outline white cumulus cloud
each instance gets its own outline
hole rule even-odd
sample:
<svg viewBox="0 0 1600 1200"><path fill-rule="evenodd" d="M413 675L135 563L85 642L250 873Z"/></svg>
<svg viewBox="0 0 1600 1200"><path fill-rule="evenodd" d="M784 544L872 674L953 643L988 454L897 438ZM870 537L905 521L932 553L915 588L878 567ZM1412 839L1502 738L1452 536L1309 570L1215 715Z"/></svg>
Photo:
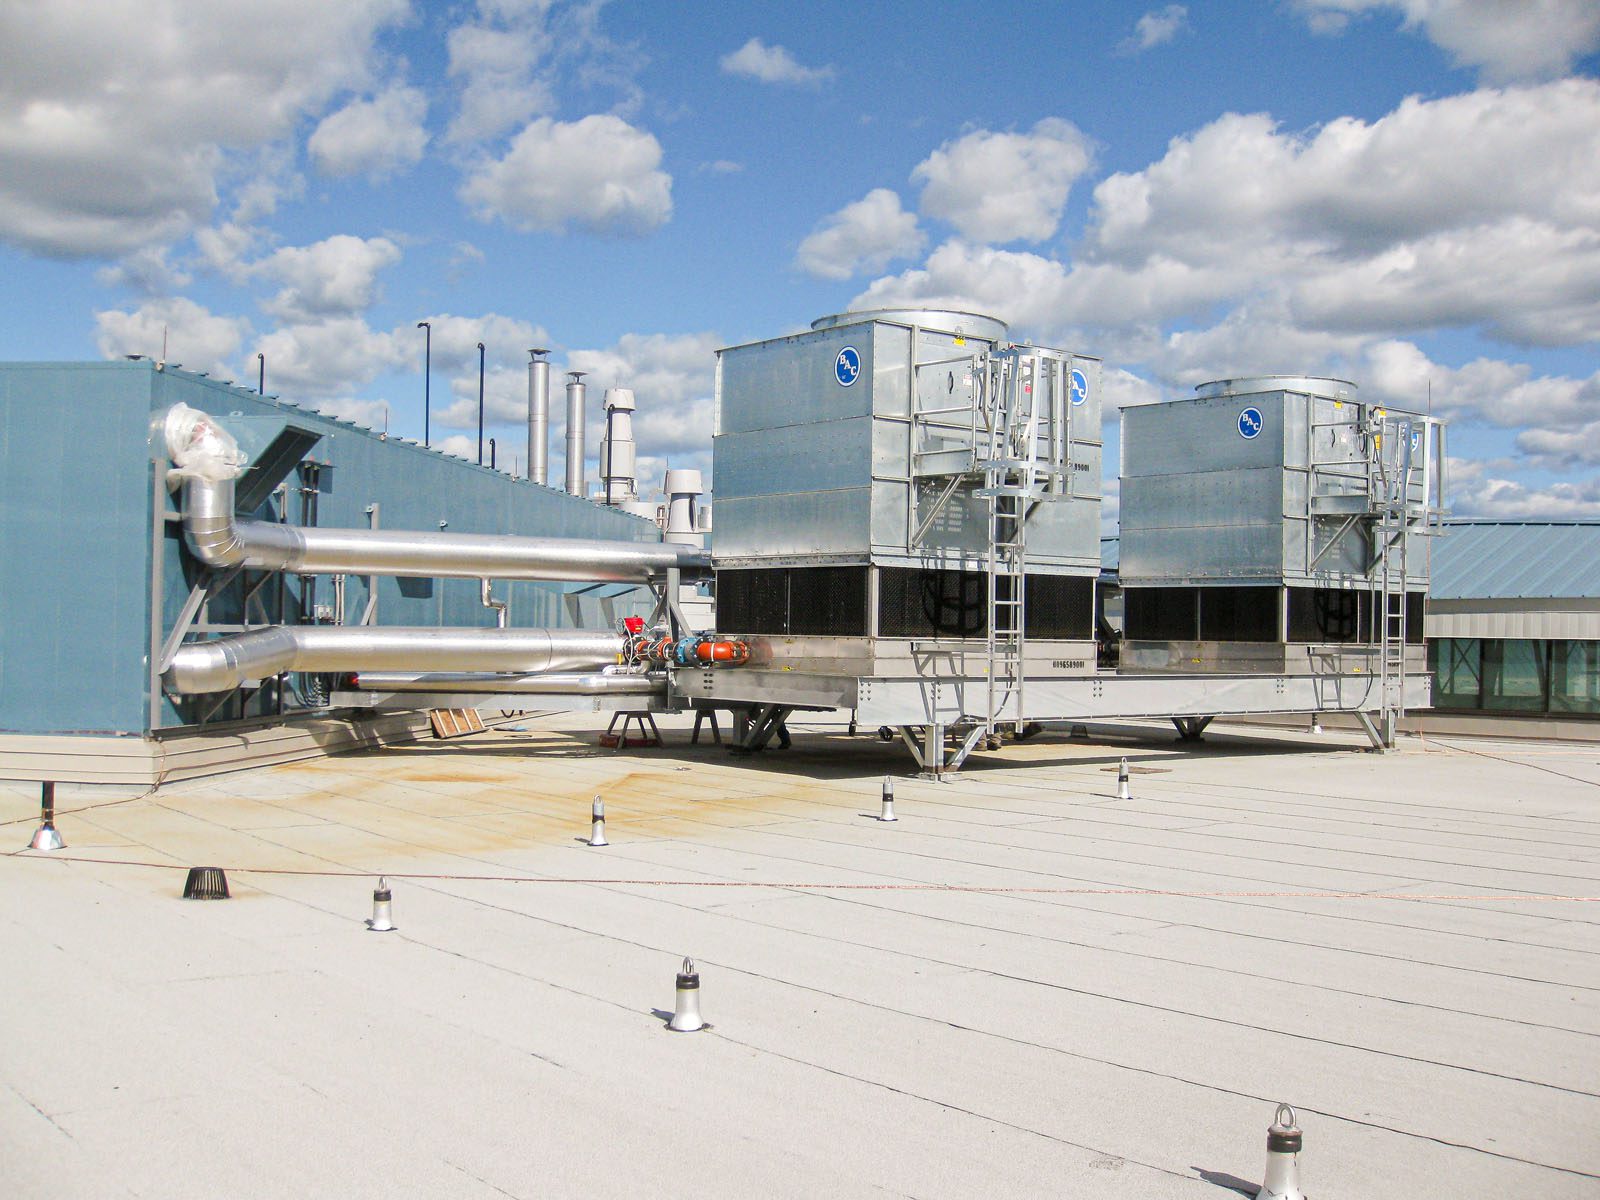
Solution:
<svg viewBox="0 0 1600 1200"><path fill-rule="evenodd" d="M1481 69L1490 81L1541 80L1568 74L1576 60L1600 48L1600 7L1591 0L1299 0L1298 7L1305 12L1314 31L1331 34L1343 31L1352 16L1384 12L1400 14L1407 30L1419 30L1433 43L1450 54L1457 65Z"/></svg>
<svg viewBox="0 0 1600 1200"><path fill-rule="evenodd" d="M348 235L337 235L307 246L281 248L249 267L250 273L285 285L266 306L269 311L291 321L362 312L377 300L377 273L401 260L400 248L387 237L365 239Z"/></svg>
<svg viewBox="0 0 1600 1200"><path fill-rule="evenodd" d="M758 37L753 37L737 50L723 56L719 61L723 72L765 83L816 86L834 76L833 66L807 67L800 64L789 50L779 45L768 46Z"/></svg>
<svg viewBox="0 0 1600 1200"><path fill-rule="evenodd" d="M1188 26L1188 8L1180 4L1169 4L1163 8L1147 12L1137 20L1133 33L1119 48L1125 53L1136 53L1169 43Z"/></svg>
<svg viewBox="0 0 1600 1200"><path fill-rule="evenodd" d="M447 131L446 140L459 143L493 138L551 109L554 100L545 62L554 42L546 26L547 4L505 4L480 0L477 19L453 28L447 37L449 76L460 81L459 108Z"/></svg>
<svg viewBox="0 0 1600 1200"><path fill-rule="evenodd" d="M1070 122L1057 118L1044 118L1025 133L978 130L943 144L913 170L912 179L923 187L919 206L924 214L950 222L965 238L980 242L1042 241L1054 235L1072 185L1088 170L1094 157L1089 139Z"/></svg>
<svg viewBox="0 0 1600 1200"><path fill-rule="evenodd" d="M296 402L317 403L351 396L374 382L381 375L408 363L411 352L397 335L373 329L360 316L348 315L285 324L259 338L249 358L253 361L255 353L264 353L268 391Z"/></svg>
<svg viewBox="0 0 1600 1200"><path fill-rule="evenodd" d="M935 248L922 267L877 280L850 302L851 310L908 305L975 311L996 316L1019 328L1041 333L1059 328L1058 315L1068 276L1068 268L1059 261L1029 252L1006 251L952 239Z"/></svg>
<svg viewBox="0 0 1600 1200"><path fill-rule="evenodd" d="M1289 297L1299 325L1337 332L1473 327L1516 343L1579 344L1600 332L1600 82L1571 79L1534 87L1484 90L1430 101L1411 98L1377 121L1340 118L1306 135L1283 132L1269 116L1228 114L1172 142L1162 158L1140 171L1114 174L1096 186L1089 227L1074 264L1068 298L1072 313L1104 323L1172 320L1262 293Z"/></svg>
<svg viewBox="0 0 1600 1200"><path fill-rule="evenodd" d="M1430 398L1434 413L1460 421L1501 427L1539 430L1550 434L1571 435L1600 420L1600 371L1584 379L1558 375L1536 375L1529 365L1481 357L1455 369L1432 361L1417 345L1400 339L1385 339L1367 347L1362 373L1368 389L1381 399L1420 409Z"/></svg>
<svg viewBox="0 0 1600 1200"><path fill-rule="evenodd" d="M560 232L572 226L601 234L645 234L664 224L672 213L671 176L659 169L663 150L654 136L611 114L594 114L569 123L541 117L520 131L501 158L485 158L470 170L460 189L460 196L480 220L500 219L520 231Z"/></svg>
<svg viewBox="0 0 1600 1200"><path fill-rule="evenodd" d="M1517 480L1486 475L1482 478L1460 481L1462 485L1453 489L1451 496L1452 511L1459 516L1483 517L1501 520L1534 519L1551 519L1592 520L1600 517L1600 476L1582 480L1557 482L1541 487Z"/></svg>
<svg viewBox="0 0 1600 1200"><path fill-rule="evenodd" d="M879 271L892 259L910 257L919 253L926 241L914 214L902 209L899 195L889 189L878 188L826 218L798 247L795 263L806 273L819 278L842 280L864 271Z"/></svg>
<svg viewBox="0 0 1600 1200"><path fill-rule="evenodd" d="M427 109L427 99L419 89L404 87L390 88L371 99L355 100L322 120L309 139L306 147L319 171L328 176L366 175L375 180L385 178L419 162L429 139L423 124Z"/></svg>
<svg viewBox="0 0 1600 1200"><path fill-rule="evenodd" d="M319 113L337 93L366 87L374 73L376 36L406 14L405 0L352 0L334 5L318 0L243 0L225 5L149 4L134 0L107 0L94 4L0 4L0 237L33 251L59 256L118 255L183 236L210 217L230 158L292 135L299 121Z"/></svg>
<svg viewBox="0 0 1600 1200"><path fill-rule="evenodd" d="M227 379L234 371L237 352L250 331L249 323L242 318L219 315L184 297L173 297L150 301L133 310L105 310L96 313L97 344L101 354L112 359L135 353L161 361L164 344L166 361Z"/></svg>

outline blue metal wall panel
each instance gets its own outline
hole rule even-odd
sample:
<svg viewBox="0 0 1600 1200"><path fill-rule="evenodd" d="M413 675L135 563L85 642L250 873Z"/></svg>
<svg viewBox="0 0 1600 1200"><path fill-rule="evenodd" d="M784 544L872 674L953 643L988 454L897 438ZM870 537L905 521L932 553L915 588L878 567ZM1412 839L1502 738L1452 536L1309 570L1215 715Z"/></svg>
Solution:
<svg viewBox="0 0 1600 1200"><path fill-rule="evenodd" d="M261 449L285 419L324 434L309 457L331 465L323 474L317 523L325 527L368 527L367 506L378 504L382 528L495 533L653 541L660 537L652 523L549 489L215 381L144 362L0 365L0 732L140 732L147 728L153 472L166 466L158 419L176 402L186 403L237 429L247 450ZM606 611L598 600L610 596L615 616L641 611L649 605L641 589L499 581L495 596L509 600L511 625L599 625ZM495 614L480 605L477 581L377 579L379 624L492 626ZM176 524L161 522L162 631L172 628L197 574ZM348 580L347 621L357 622L368 598L365 579ZM160 699L155 727L184 723L171 701ZM215 622L238 620L225 598L210 613ZM299 616L298 581L288 582L290 619ZM329 580L319 579L318 603L332 602ZM276 520L280 501L275 498L256 515ZM300 519L300 496L290 492L289 520ZM268 610L276 620L275 584L267 584Z"/></svg>
<svg viewBox="0 0 1600 1200"><path fill-rule="evenodd" d="M98 364L65 371L53 365L19 364L0 367L0 732L140 732L144 721L144 647L148 626L150 469L146 449L150 416L150 376L117 364Z"/></svg>

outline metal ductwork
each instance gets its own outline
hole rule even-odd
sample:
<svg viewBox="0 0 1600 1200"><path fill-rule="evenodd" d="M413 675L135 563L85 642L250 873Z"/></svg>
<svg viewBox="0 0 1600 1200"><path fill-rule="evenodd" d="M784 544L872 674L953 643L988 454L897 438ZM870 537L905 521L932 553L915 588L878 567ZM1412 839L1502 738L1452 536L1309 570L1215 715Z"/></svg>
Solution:
<svg viewBox="0 0 1600 1200"><path fill-rule="evenodd" d="M525 674L484 674L385 672L361 672L356 685L360 690L380 692L424 692L442 694L490 693L583 696L653 695L665 692L666 673L582 673L560 672Z"/></svg>
<svg viewBox="0 0 1600 1200"><path fill-rule="evenodd" d="M527 673L582 671L618 662L623 643L618 633L557 629L414 628L371 626L276 626L179 647L163 678L168 689L179 694L205 694L231 690L245 683L292 671L323 672L508 672Z"/></svg>
<svg viewBox="0 0 1600 1200"><path fill-rule="evenodd" d="M571 371L566 389L567 403L566 426L566 491L580 497L584 495L586 485L584 465L585 444L586 388L582 381L584 371Z"/></svg>
<svg viewBox="0 0 1600 1200"><path fill-rule="evenodd" d="M532 482L543 485L548 484L548 444L550 389L550 364L543 356L549 352L541 347L529 350L528 478Z"/></svg>
<svg viewBox="0 0 1600 1200"><path fill-rule="evenodd" d="M183 506L186 541L192 553L207 566L300 573L619 583L644 583L674 567L693 575L709 571L710 557L700 549L677 545L600 540L300 527L234 517L234 482L184 478Z"/></svg>

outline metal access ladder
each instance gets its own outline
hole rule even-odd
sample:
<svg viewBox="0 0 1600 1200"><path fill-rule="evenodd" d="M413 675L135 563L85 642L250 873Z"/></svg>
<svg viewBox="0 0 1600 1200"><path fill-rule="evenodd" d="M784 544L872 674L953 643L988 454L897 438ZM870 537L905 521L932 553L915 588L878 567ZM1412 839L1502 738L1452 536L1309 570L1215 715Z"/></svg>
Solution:
<svg viewBox="0 0 1600 1200"><path fill-rule="evenodd" d="M1412 537L1441 534L1444 514L1444 423L1432 417L1347 403L1335 403L1323 419L1308 421L1306 456L1309 472L1309 516L1340 519L1336 532L1316 547L1318 521L1307 521L1308 574L1347 537L1361 536L1371 548L1365 558L1372 644L1377 652L1378 726L1369 732L1376 743L1391 747L1400 718L1405 714L1406 658L1409 617L1407 599L1412 583L1420 581L1407 558L1417 549Z"/></svg>
<svg viewBox="0 0 1600 1200"><path fill-rule="evenodd" d="M1392 746L1399 720L1405 713L1409 533L1425 505L1416 493L1416 454L1422 433L1409 415L1386 414L1380 410L1371 420L1370 494L1374 511L1373 535L1372 608L1379 650L1380 726L1384 744Z"/></svg>
<svg viewBox="0 0 1600 1200"><path fill-rule="evenodd" d="M1026 535L1029 519L1040 503L1070 495L1070 410L1067 387L1070 361L1023 346L993 354L979 408L987 443L980 464L985 480L976 494L988 499L988 533L985 654L987 683L983 723L989 736L1008 721L1002 719L1008 707L1012 714L1009 722L1020 728L1025 716L1026 580Z"/></svg>

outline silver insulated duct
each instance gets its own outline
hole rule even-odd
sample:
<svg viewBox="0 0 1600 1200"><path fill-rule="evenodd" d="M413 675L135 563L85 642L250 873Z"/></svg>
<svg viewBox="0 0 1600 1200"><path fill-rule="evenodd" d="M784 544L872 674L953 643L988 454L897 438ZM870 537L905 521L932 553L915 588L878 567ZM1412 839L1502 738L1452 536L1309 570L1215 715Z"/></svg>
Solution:
<svg viewBox="0 0 1600 1200"><path fill-rule="evenodd" d="M529 378L528 456L528 477L532 482L543 485L548 484L548 455L550 387L550 363L543 357L549 352L541 348L530 349Z"/></svg>
<svg viewBox="0 0 1600 1200"><path fill-rule="evenodd" d="M703 551L680 545L599 540L302 527L234 517L234 481L213 481L191 476L184 478L183 503L186 542L197 559L214 568L234 567L305 574L338 574L579 582L643 583L673 567L695 575L709 570L709 556Z"/></svg>
<svg viewBox="0 0 1600 1200"><path fill-rule="evenodd" d="M586 403L586 386L581 382L585 372L571 370L568 374L569 381L566 387L567 406L566 421L566 489L569 493L580 497L584 495L586 484L584 468Z"/></svg>
<svg viewBox="0 0 1600 1200"><path fill-rule="evenodd" d="M391 672L360 672L357 681L359 690L382 692L420 692L440 694L515 694L581 696L652 695L665 693L666 673L553 672L528 674L486 674Z"/></svg>
<svg viewBox="0 0 1600 1200"><path fill-rule="evenodd" d="M163 677L167 687L177 694L205 694L231 690L250 680L266 679L286 671L337 672L400 671L411 673L444 672L505 672L530 673L587 671L618 662L623 637L613 632L557 629L423 628L368 626L278 626L180 646Z"/></svg>

